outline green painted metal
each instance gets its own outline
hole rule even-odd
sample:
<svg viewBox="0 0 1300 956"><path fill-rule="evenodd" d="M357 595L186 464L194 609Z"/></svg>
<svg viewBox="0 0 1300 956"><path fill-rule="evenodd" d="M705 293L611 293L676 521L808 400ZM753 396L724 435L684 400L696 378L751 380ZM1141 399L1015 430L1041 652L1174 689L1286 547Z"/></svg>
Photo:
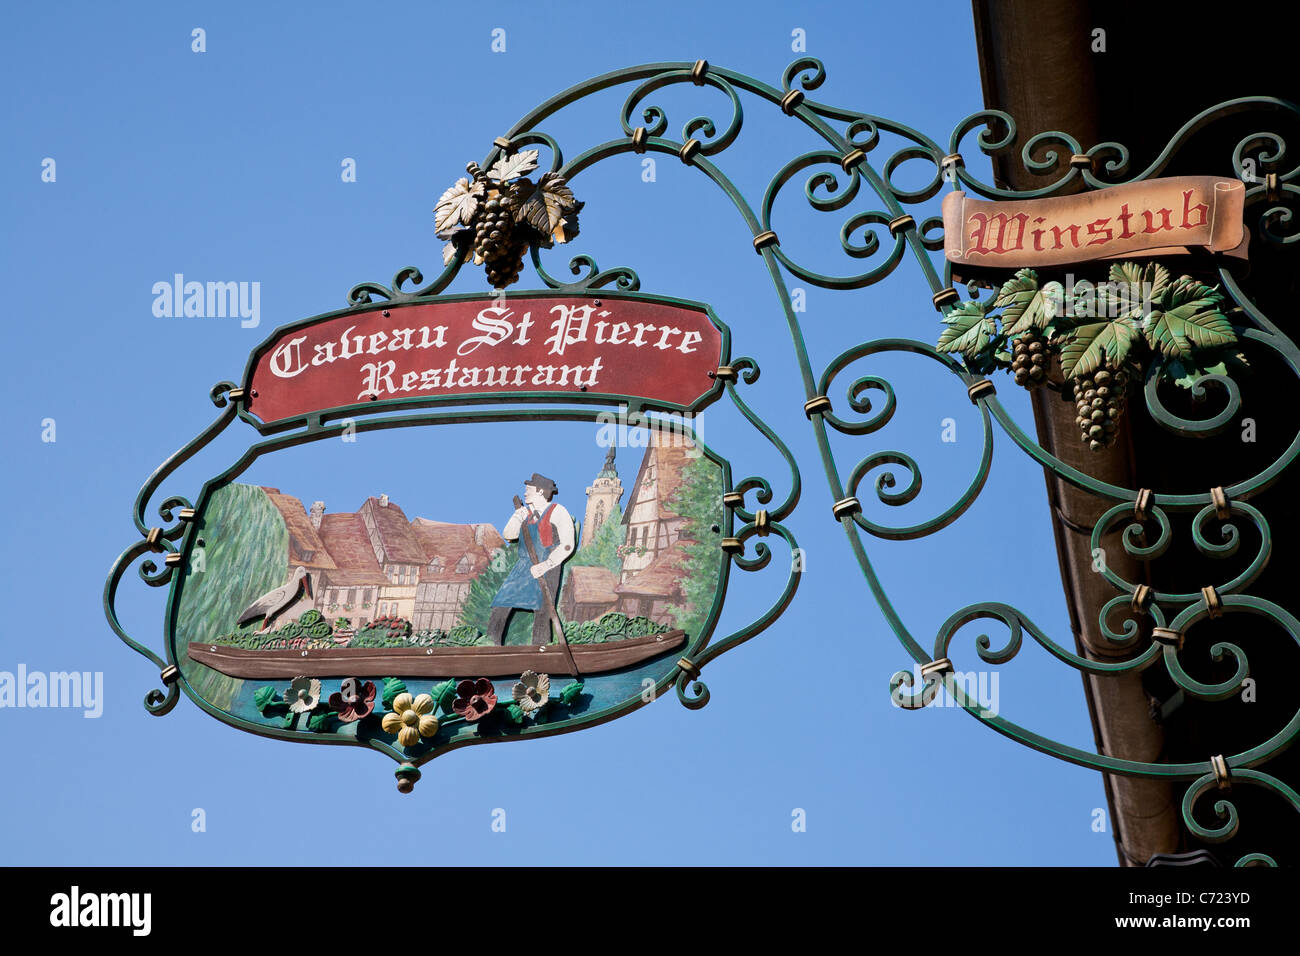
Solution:
<svg viewBox="0 0 1300 956"><path fill-rule="evenodd" d="M808 399L828 395L834 378L875 354L902 351L930 358L951 373L954 387L964 391L984 377L920 339L889 338L855 344L833 360L819 376L812 367L785 277L830 289L859 289L884 280L910 253L933 295L951 286L951 266L930 256L943 245L941 216L919 217L893 235L886 227L907 209L935 198L946 184L991 199L1023 199L1055 195L1080 184L1093 189L1150 179L1165 171L1186 142L1224 117L1252 114L1300 119L1297 105L1272 97L1237 98L1201 112L1179 129L1152 164L1130 176L1128 151L1121 143L1100 143L1085 151L1069 134L1053 131L1031 137L1018 156L1026 170L1056 179L1038 189L1015 192L980 181L962 162L946 162L976 130L975 147L989 155L1007 148L1017 136L1013 118L1000 110L981 110L959 121L945 145L890 119L811 100L827 74L817 59L801 58L785 69L779 87L719 66L686 62L649 63L596 76L554 96L523 117L506 135L510 151L537 145L551 152L550 169L569 180L608 157L635 152L681 155L688 140L699 145L685 161L721 189L755 238L772 229L772 211L785 186L808 170L803 197L814 210L831 213L868 194L876 208L852 214L839 227L840 249L850 261L871 260L866 270L830 275L796 260L775 240L758 248L773 283ZM982 419L982 454L970 483L941 514L917 525L893 528L868 519L859 511L838 517L866 583L900 644L922 666L945 657L959 630L978 619L995 620L1008 630L1008 640L996 650L986 634L975 640L980 659L1001 666L1016 657L1026 633L1058 660L1089 675L1115 675L1162 665L1189 695L1215 701L1236 692L1249 670L1243 650L1224 641L1213 646L1211 656L1231 655L1237 666L1228 680L1208 685L1188 676L1177 648L1143 640L1133 613L1115 631L1111 616L1128 608L1136 585L1109 570L1103 573L1119 593L1098 612L1102 633L1135 656L1121 663L1092 662L1066 649L1011 605L987 602L956 609L933 638L933 653L909 630L878 577L863 539L906 540L931 534L957 521L979 496L990 470L995 424L1017 447L1053 475L1113 505L1093 527L1092 545L1128 515L1122 546L1132 557L1151 561L1173 544L1169 513L1192 514L1193 544L1200 554L1220 559L1237 553L1238 531L1232 520L1221 522L1216 543L1206 531L1216 511L1211 493L1153 493L1146 513L1161 529L1153 544L1139 540L1140 524L1132 517L1139 490L1096 480L1044 450L1012 420L991 389L973 399ZM1062 744L982 709L945 670L937 670L915 689L910 671L894 674L890 690L904 707L924 706L943 688L959 706L998 733L1058 759L1108 773L1189 782L1182 813L1189 831L1204 840L1226 840L1236 831L1236 809L1224 798L1213 804L1221 825L1207 829L1192 814L1199 799L1219 786L1211 760L1174 764L1124 760ZM869 473L880 468L874 493L886 505L902 505L920 494L922 472L905 451L872 448L845 472L831 447L831 431L858 438L876 433L894 414L898 401L887 379L869 373L852 378L844 394L856 421L827 408L808 416L833 502L852 496ZM826 144L783 163L754 206L716 164L743 128L742 92L812 132ZM1283 137L1264 131L1241 139L1231 151L1232 166L1242 178L1249 158L1259 177L1247 181L1246 204L1257 240L1293 250L1300 239L1290 208L1300 194L1300 167L1286 170ZM1263 615L1300 643L1300 624L1287 610L1244 593L1262 572L1271 551L1271 534L1264 514L1248 502L1276 483L1300 455L1300 431L1283 453L1258 474L1225 488L1231 519L1245 517L1261 535L1261 546L1245 570L1218 586L1224 612ZM631 85L619 116L624 136L592 146L566 163L558 142L540 128L552 115L580 100L611 88ZM1192 386L1198 398L1212 385L1223 406L1204 419L1186 420L1163 405L1158 387L1167 370L1156 361L1144 391L1146 411L1164 428L1192 439L1222 430L1241 408L1241 393L1229 376L1203 375ZM1218 280L1232 308L1234 331L1246 346L1270 351L1300 376L1300 349L1246 295L1230 272L1221 268ZM772 533L797 546L782 521L798 503L801 487L798 465L780 438L757 417L729 381L722 387L742 413L780 452L791 470L789 490L760 529L757 508L729 507L726 520L742 522L736 538ZM1300 809L1300 798L1284 783L1256 768L1300 737L1300 710L1269 740L1223 759L1232 779L1271 791ZM442 293L465 261L462 249L429 284L405 292L425 279L415 266L398 270L390 284L363 282L348 292L349 309L372 308L373 298L402 303ZM667 110L648 101L658 90L681 85L706 86L725 95L731 111L724 123L704 114L685 121L679 139L670 138ZM613 285L610 295L639 290L640 278L628 267L601 271L592 257L578 254L569 261L573 283L554 278L534 248L532 260L547 287L582 294ZM1143 612L1155 626L1183 630L1210 613L1201 592L1155 591ZM801 573L796 564L775 602L751 624L687 656L698 668L767 627L791 601ZM161 466L144 486L134 508L137 531L148 534L143 512L165 477L236 418L228 405L212 426ZM359 430L441 422L500 420L517 414L441 411L403 418L359 421ZM161 667L160 659L126 635L114 616L113 599L123 571L145 552L136 542L116 562L104 595L110 623L123 640ZM342 426L314 417L291 436L252 446L231 473L269 449L336 434ZM686 706L703 706L709 689L680 669L670 679ZM918 189L902 189L892 179L902 165L917 162L933 164L933 176ZM765 505L774 495L768 480L754 475L731 487ZM154 548L172 553L188 545L183 521L165 528ZM759 541L752 557L732 555L741 570L759 570L771 560L770 550ZM150 694L150 708L163 714L176 702L176 684ZM167 584L171 572L146 561L139 573L152 586ZM587 420L589 411L551 409L526 415L559 420ZM882 132L902 138L907 144L875 163ZM407 400L342 410L347 416L368 415L412 404ZM746 385L759 377L752 359L731 362ZM166 523L185 499L171 497L158 510ZM1252 852L1237 864L1273 864L1269 856ZM212 390L219 408L234 385L226 382ZM1070 164L1075 153L1091 157L1091 169ZM486 168L507 150L495 146L482 163Z"/></svg>

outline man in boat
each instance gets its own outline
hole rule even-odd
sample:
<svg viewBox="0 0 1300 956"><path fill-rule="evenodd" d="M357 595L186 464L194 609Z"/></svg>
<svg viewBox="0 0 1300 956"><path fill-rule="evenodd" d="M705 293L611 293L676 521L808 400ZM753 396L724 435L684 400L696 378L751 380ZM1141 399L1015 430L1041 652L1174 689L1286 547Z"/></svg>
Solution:
<svg viewBox="0 0 1300 956"><path fill-rule="evenodd" d="M562 505L552 500L558 490L553 480L534 472L525 482L524 504L513 513L502 532L503 539L519 542L517 560L492 601L487 635L494 645L502 645L511 614L516 610L533 611L532 645L545 645L551 642L550 602L558 600L562 566L575 552L575 521ZM530 555L529 542L537 560Z"/></svg>

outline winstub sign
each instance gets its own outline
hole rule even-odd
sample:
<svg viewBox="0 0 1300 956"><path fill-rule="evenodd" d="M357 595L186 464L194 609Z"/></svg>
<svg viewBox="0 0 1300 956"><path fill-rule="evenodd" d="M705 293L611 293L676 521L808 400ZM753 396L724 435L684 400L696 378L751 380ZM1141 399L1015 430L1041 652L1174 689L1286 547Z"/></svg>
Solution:
<svg viewBox="0 0 1300 956"><path fill-rule="evenodd" d="M1107 258L1180 254L1200 249L1242 258L1246 257L1248 236L1243 225L1244 183L1205 175L1148 180L1074 195L1018 201L992 202L971 199L962 191L951 192L942 202L946 258L951 262L971 266L1014 269L1023 267L1054 266Z"/></svg>

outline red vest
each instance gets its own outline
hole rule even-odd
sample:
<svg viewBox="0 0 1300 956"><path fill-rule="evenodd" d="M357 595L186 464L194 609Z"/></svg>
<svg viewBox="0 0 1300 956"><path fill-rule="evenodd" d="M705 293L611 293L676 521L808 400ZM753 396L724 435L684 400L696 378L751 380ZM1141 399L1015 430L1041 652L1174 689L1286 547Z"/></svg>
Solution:
<svg viewBox="0 0 1300 956"><path fill-rule="evenodd" d="M548 519L556 505L552 502L540 516L535 513L530 513L526 523L533 524L541 523L538 532L542 546L549 549L552 545L554 527Z"/></svg>

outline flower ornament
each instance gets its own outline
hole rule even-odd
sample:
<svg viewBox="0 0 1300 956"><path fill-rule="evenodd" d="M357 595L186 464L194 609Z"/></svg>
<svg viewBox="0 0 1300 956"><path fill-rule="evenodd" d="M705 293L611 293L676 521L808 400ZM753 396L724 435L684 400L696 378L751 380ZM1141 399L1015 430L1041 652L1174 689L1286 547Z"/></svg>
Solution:
<svg viewBox="0 0 1300 956"><path fill-rule="evenodd" d="M452 710L469 722L478 721L493 710L498 702L493 683L484 677L476 680L465 679L456 684L456 698L452 704Z"/></svg>
<svg viewBox="0 0 1300 956"><path fill-rule="evenodd" d="M294 679L285 695L285 699L291 713L304 713L312 711L320 703L321 689L321 682L317 679L302 676Z"/></svg>
<svg viewBox="0 0 1300 956"><path fill-rule="evenodd" d="M549 701L549 676L545 674L538 674L530 670L522 674L520 680L513 687L513 698L523 712L527 713L540 709Z"/></svg>
<svg viewBox="0 0 1300 956"><path fill-rule="evenodd" d="M343 681L342 691L333 693L329 698L329 707L338 713L338 719L344 723L355 722L371 714L375 708L376 686L372 681L361 682L356 678L349 678Z"/></svg>
<svg viewBox="0 0 1300 956"><path fill-rule="evenodd" d="M407 749L418 743L421 738L432 738L438 732L439 722L432 714L435 705L432 697L426 693L413 698L409 693L402 693L394 699L391 712L384 715L381 725L385 733L396 734L399 744Z"/></svg>

